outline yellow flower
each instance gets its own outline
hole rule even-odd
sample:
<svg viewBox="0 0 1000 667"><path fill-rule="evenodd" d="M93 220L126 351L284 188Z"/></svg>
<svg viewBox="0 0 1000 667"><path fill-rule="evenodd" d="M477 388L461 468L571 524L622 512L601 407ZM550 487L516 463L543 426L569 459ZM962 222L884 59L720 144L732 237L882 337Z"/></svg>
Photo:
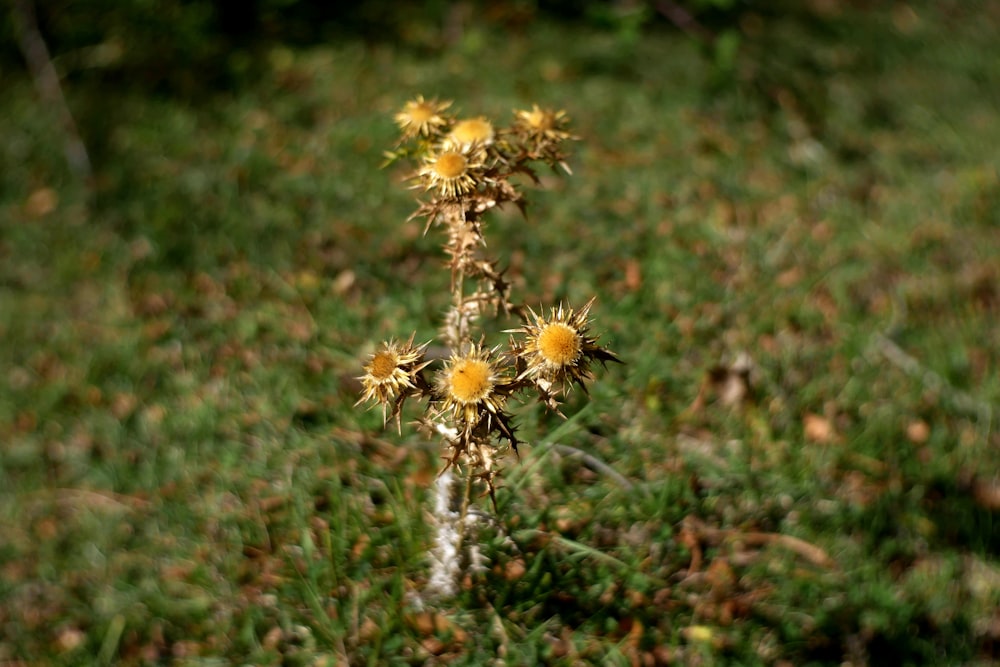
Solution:
<svg viewBox="0 0 1000 667"><path fill-rule="evenodd" d="M427 137L435 133L438 129L447 124L447 119L441 114L451 105L450 101L440 102L436 100L425 100L422 95L406 103L401 111L395 115L395 120L402 132L404 140L420 135Z"/></svg>
<svg viewBox="0 0 1000 667"><path fill-rule="evenodd" d="M460 121L455 124L448 135L448 140L453 143L462 146L477 144L487 146L493 143L495 132L491 123L484 116Z"/></svg>
<svg viewBox="0 0 1000 667"><path fill-rule="evenodd" d="M478 145L462 146L446 142L437 152L424 157L424 163L417 175L422 179L426 190L437 190L438 196L455 199L474 191L482 180L485 156Z"/></svg>
<svg viewBox="0 0 1000 667"><path fill-rule="evenodd" d="M442 412L451 411L460 430L468 434L486 417L488 427L492 427L495 418L505 436L509 433L506 417L502 412L508 392L507 378L503 376L494 357L496 350L486 351L476 344L467 353L452 356L438 375L437 390L440 399Z"/></svg>
<svg viewBox="0 0 1000 667"><path fill-rule="evenodd" d="M564 129L569 120L564 111L553 111L539 108L536 103L531 110L515 110L515 130L528 138L533 139L537 142L553 142L567 139L572 136Z"/></svg>
<svg viewBox="0 0 1000 667"><path fill-rule="evenodd" d="M579 358L582 348L582 336L575 328L558 321L553 321L543 327L539 332L535 341L538 355L544 362L553 368L560 368L575 364Z"/></svg>
<svg viewBox="0 0 1000 667"><path fill-rule="evenodd" d="M523 369L516 380L530 379L546 392L556 385L561 385L565 389L576 383L585 389L584 382L592 378L590 364L595 359L604 363L608 361L621 361L613 353L597 345L597 339L587 335L589 325L588 314L595 299L591 299L583 308L578 311L561 306L550 309L550 316L546 319L528 308L532 321L513 332L526 334L526 341L515 350Z"/></svg>
<svg viewBox="0 0 1000 667"><path fill-rule="evenodd" d="M359 378L362 383L362 396L355 405L370 401L374 401L382 406L384 424L387 419L386 409L389 404L393 403L393 415L398 414L402 401L407 396L417 393L420 385L425 381L419 376L420 371L428 365L429 361L422 361L427 344L413 347L413 336L406 343L386 342L373 354L368 364L364 366L365 375Z"/></svg>

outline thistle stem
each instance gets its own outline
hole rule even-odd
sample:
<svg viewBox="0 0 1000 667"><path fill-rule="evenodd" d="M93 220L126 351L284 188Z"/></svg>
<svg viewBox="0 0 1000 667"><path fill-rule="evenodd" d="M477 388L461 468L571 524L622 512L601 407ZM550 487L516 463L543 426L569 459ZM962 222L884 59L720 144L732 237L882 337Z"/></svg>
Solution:
<svg viewBox="0 0 1000 667"><path fill-rule="evenodd" d="M444 599L453 597L457 593L462 573L468 561L464 554L473 478L470 470L465 473L460 507L457 512L453 509L455 498L454 492L459 481L455 473L456 466L452 466L441 473L435 485L435 493L434 513L436 524L434 546L432 554L432 566L425 599ZM447 428L442 426L439 430L443 435Z"/></svg>
<svg viewBox="0 0 1000 667"><path fill-rule="evenodd" d="M453 491L456 481L451 467L440 474L435 485L436 494L434 505L434 513L436 521L431 573L427 588L427 594L432 597L448 598L455 594L460 570L461 536L457 531L455 514L452 509Z"/></svg>
<svg viewBox="0 0 1000 667"><path fill-rule="evenodd" d="M451 352L458 356L471 340L467 319L464 312L464 268L459 264L455 273L452 296L452 306L457 316L457 337L456 342L457 348ZM457 522L455 528L457 535L456 540L457 558L461 562L466 533L466 520L471 492L472 478L471 469L464 470L465 482L462 494ZM455 585L461 571L460 567L455 572Z"/></svg>
<svg viewBox="0 0 1000 667"><path fill-rule="evenodd" d="M464 544L466 533L466 522L471 494L472 478L471 469L465 472L465 481L458 519L458 533L457 544L460 556Z"/></svg>

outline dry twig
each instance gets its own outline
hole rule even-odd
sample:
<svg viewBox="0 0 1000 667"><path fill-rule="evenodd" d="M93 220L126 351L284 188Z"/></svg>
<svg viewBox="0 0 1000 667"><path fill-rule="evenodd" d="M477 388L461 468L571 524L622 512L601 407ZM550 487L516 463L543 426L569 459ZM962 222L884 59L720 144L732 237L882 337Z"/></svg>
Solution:
<svg viewBox="0 0 1000 667"><path fill-rule="evenodd" d="M752 547L763 547L773 545L778 545L792 552L817 566L830 569L836 569L836 564L830 556L821 548L800 538L778 533L756 532L743 532L738 530L713 528L693 517L689 516L684 520L684 527L691 532L697 541L714 546L728 542L736 542Z"/></svg>
<svg viewBox="0 0 1000 667"><path fill-rule="evenodd" d="M56 111L65 136L65 144L64 149L68 165L73 173L82 181L89 186L92 179L92 168L88 153L63 93L58 74L53 64L47 47L38 27L34 5L31 0L13 0L11 9L14 28L21 49L39 95L43 103Z"/></svg>

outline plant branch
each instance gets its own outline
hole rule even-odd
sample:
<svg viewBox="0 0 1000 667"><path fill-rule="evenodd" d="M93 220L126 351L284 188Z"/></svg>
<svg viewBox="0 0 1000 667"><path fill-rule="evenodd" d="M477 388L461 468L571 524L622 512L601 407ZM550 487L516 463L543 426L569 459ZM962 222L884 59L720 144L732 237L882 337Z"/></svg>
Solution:
<svg viewBox="0 0 1000 667"><path fill-rule="evenodd" d="M715 37L712 32L703 26L694 16L678 3L671 0L660 0L654 4L657 11L665 17L679 29L701 41L711 43Z"/></svg>
<svg viewBox="0 0 1000 667"><path fill-rule="evenodd" d="M35 86L43 103L56 111L65 136L64 150L68 164L72 172L89 187L92 181L92 167L86 147L80 135L63 93L58 74L53 64L46 44L39 30L33 0L12 0L12 18L19 45L34 81Z"/></svg>
<svg viewBox="0 0 1000 667"><path fill-rule="evenodd" d="M611 466L597 458L577 448L563 444L555 443L551 446L562 455L578 459L588 468L596 472L604 474L614 480L618 485L627 490L633 490L636 486L623 475L615 470Z"/></svg>

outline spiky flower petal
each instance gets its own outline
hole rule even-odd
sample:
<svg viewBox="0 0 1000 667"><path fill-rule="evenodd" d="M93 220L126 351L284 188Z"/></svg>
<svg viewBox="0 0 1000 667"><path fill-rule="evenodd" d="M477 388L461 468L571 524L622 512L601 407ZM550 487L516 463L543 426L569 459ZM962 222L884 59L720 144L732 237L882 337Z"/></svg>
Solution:
<svg viewBox="0 0 1000 667"><path fill-rule="evenodd" d="M451 413L455 424L465 441L474 430L484 424L487 430L495 429L514 443L508 417L503 411L506 400L512 389L509 378L504 374L496 355L496 349L486 351L479 345L472 345L467 352L453 355L438 374L437 390L441 413Z"/></svg>
<svg viewBox="0 0 1000 667"><path fill-rule="evenodd" d="M358 379L362 382L362 395L356 405L366 402L374 402L382 406L383 422L387 421L387 407L392 404L394 416L398 415L403 400L408 396L417 393L426 385L420 373L430 362L423 359L427 343L413 347L413 335L407 342L401 343L394 341L383 342L380 348L373 353L369 362L364 366L365 374Z"/></svg>
<svg viewBox="0 0 1000 667"><path fill-rule="evenodd" d="M575 383L585 390L585 382L593 377L590 368L592 361L620 361L617 356L597 344L597 338L588 336L589 325L588 314L594 300L592 299L578 311L561 306L551 309L548 319L528 308L532 320L513 332L525 334L525 340L516 350L521 371L516 379L532 381L547 394L553 390L567 390Z"/></svg>
<svg viewBox="0 0 1000 667"><path fill-rule="evenodd" d="M464 196L475 190L482 181L485 155L479 144L463 145L447 142L441 146L439 150L426 156L423 165L417 174L426 190L436 190L439 197L454 199Z"/></svg>
<svg viewBox="0 0 1000 667"><path fill-rule="evenodd" d="M405 104L402 110L395 115L395 120L401 131L404 139L408 139L418 136L428 137L437 132L449 121L441 114L451 105L450 101L427 100L421 95Z"/></svg>
<svg viewBox="0 0 1000 667"><path fill-rule="evenodd" d="M484 146L489 146L494 142L495 130L489 120L482 116L474 118L460 120L453 126L447 138L452 143L462 146L470 146L476 144Z"/></svg>
<svg viewBox="0 0 1000 667"><path fill-rule="evenodd" d="M565 111L554 111L540 108L536 103L531 110L515 110L515 121L514 130L523 137L532 139L536 142L551 141L559 141L571 138L570 134L564 130L569 121Z"/></svg>

